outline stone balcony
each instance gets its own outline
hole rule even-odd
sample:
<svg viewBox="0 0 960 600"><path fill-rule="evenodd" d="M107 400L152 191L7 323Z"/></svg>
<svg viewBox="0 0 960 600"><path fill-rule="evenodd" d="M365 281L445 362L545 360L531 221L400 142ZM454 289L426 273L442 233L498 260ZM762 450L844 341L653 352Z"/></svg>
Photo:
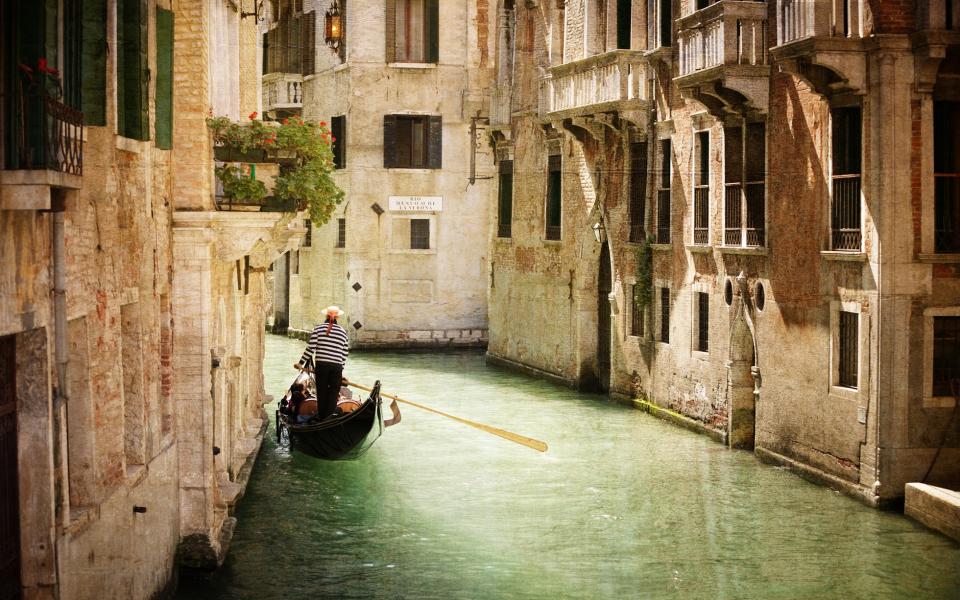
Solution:
<svg viewBox="0 0 960 600"><path fill-rule="evenodd" d="M864 88L866 74L863 41L868 32L860 11L861 0L776 0L776 44L771 50L772 56L784 70L800 76L809 81L815 90L824 95L849 92L854 93Z"/></svg>
<svg viewBox="0 0 960 600"><path fill-rule="evenodd" d="M263 112L268 113L276 113L276 117L281 113L285 114L298 113L303 109L303 78L302 74L286 73L269 73L262 77Z"/></svg>
<svg viewBox="0 0 960 600"><path fill-rule="evenodd" d="M679 74L674 80L683 95L696 99L704 104L713 115L722 116L726 113L767 112L770 68L767 53L767 6L765 2L722 0L678 20Z"/></svg>
<svg viewBox="0 0 960 600"><path fill-rule="evenodd" d="M637 120L649 108L648 67L643 51L615 50L580 60L555 66L550 69L550 75L541 81L538 112L541 119L553 120L615 112L629 119L632 113Z"/></svg>

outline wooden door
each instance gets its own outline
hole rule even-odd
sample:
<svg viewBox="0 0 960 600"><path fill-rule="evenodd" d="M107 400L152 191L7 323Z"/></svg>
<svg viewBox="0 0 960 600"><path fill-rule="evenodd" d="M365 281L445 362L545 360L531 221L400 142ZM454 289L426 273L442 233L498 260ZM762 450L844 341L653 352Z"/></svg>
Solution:
<svg viewBox="0 0 960 600"><path fill-rule="evenodd" d="M15 336L0 337L0 600L12 600L20 598L20 526L18 488L17 406L16 387Z"/></svg>

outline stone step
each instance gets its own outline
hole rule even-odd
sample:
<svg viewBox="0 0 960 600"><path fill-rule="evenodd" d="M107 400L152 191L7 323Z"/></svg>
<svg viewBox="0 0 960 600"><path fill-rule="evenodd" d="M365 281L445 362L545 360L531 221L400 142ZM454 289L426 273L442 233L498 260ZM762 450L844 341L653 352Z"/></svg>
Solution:
<svg viewBox="0 0 960 600"><path fill-rule="evenodd" d="M942 532L960 543L960 491L956 491L921 483L907 483L905 489L905 504L904 511L906 515L933 529Z"/></svg>

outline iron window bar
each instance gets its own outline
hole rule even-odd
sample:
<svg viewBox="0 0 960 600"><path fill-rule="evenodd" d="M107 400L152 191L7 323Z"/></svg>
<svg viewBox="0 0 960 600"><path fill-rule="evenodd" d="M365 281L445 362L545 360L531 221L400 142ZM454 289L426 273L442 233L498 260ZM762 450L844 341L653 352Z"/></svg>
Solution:
<svg viewBox="0 0 960 600"><path fill-rule="evenodd" d="M833 188L831 234L831 250L860 252L862 239L861 224L861 174L849 174L847 175L835 175L832 179Z"/></svg>

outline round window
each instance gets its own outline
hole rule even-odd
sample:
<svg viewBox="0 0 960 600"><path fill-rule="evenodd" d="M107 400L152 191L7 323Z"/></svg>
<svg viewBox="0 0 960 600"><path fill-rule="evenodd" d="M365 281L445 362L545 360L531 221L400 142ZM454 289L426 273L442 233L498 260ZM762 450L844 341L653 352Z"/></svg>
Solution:
<svg viewBox="0 0 960 600"><path fill-rule="evenodd" d="M765 301L765 290L763 284L758 282L756 286L755 296L755 300L757 309L762 311L764 307Z"/></svg>
<svg viewBox="0 0 960 600"><path fill-rule="evenodd" d="M732 304L733 296L733 290L732 281L728 278L726 281L724 291L724 296L725 302L728 306Z"/></svg>

